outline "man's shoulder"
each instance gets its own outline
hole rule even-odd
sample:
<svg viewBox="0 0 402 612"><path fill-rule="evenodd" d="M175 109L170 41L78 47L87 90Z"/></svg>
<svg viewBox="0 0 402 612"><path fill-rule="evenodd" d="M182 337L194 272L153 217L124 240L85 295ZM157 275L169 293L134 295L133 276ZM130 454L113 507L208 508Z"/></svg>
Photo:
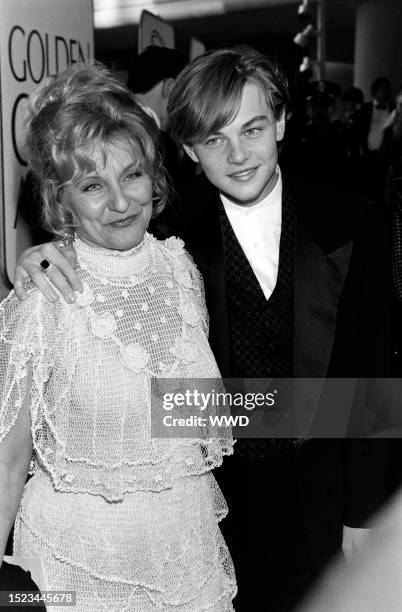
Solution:
<svg viewBox="0 0 402 612"><path fill-rule="evenodd" d="M316 236L317 240L332 245L350 240L364 240L374 234L384 234L386 227L384 211L355 195L332 187L301 180L296 180L284 185L284 193L290 193L293 199L297 217L302 226L306 227Z"/></svg>
<svg viewBox="0 0 402 612"><path fill-rule="evenodd" d="M182 237L186 237L190 233L196 232L203 228L210 218L216 212L219 201L219 191L202 175L194 177L190 180L181 184L177 194L178 201L179 203L173 214L165 215L161 218L161 222L156 216L151 225L151 232L158 238L163 238L173 235Z"/></svg>
<svg viewBox="0 0 402 612"><path fill-rule="evenodd" d="M341 211L344 207L349 207L353 201L358 206L363 205L363 201L359 197L330 185L325 185L321 183L285 174L283 181L284 183L284 193L291 193L296 201L296 205L306 207L322 209L323 203L326 203L327 208L331 207L335 210Z"/></svg>
<svg viewBox="0 0 402 612"><path fill-rule="evenodd" d="M183 182L179 195L183 205L182 207L183 211L194 210L195 204L200 205L202 208L218 201L219 197L219 191L206 177L204 173L202 173L191 178L191 180Z"/></svg>

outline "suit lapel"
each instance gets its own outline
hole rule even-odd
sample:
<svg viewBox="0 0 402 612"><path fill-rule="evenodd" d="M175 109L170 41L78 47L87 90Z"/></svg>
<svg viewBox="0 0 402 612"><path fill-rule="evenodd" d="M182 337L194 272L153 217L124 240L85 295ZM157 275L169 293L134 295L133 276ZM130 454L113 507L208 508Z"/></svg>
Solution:
<svg viewBox="0 0 402 612"><path fill-rule="evenodd" d="M311 377L322 378L326 376L334 340L338 307L349 265L353 243L349 241L332 252L326 253L312 237L297 217L295 236L295 291L294 295L295 305L294 348L294 372L296 377Z"/></svg>

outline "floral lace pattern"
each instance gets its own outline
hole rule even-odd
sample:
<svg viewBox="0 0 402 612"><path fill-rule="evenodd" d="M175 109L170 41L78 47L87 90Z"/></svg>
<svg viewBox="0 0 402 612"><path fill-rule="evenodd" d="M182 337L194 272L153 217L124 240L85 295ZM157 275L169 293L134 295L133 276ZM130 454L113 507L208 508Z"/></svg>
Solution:
<svg viewBox="0 0 402 612"><path fill-rule="evenodd" d="M148 364L150 357L149 353L144 349L143 349L139 343L131 343L127 345L122 347L122 354L123 360L126 366L130 369L137 373L139 373Z"/></svg>
<svg viewBox="0 0 402 612"><path fill-rule="evenodd" d="M200 276L180 240L173 238L161 243L147 234L143 242L129 252L120 253L90 246L78 239L75 243L79 266L78 271L85 288L72 306L61 301L51 306L34 290L23 307L12 295L3 307L3 337L10 343L12 368L8 370L5 387L13 389L0 416L0 436L4 437L15 423L25 392L26 364L34 359L35 367L31 394L35 457L31 470L46 468L57 490L84 491L101 495L110 500L121 500L126 492L141 489L158 490L171 487L174 480L182 475L203 473L221 462L224 455L232 452L232 441L227 432L213 436L209 439L192 440L165 438L151 438L151 407L150 380L160 376L181 380L189 378L217 378L219 374L206 337L208 321ZM77 430L71 429L71 421L76 424Z"/></svg>

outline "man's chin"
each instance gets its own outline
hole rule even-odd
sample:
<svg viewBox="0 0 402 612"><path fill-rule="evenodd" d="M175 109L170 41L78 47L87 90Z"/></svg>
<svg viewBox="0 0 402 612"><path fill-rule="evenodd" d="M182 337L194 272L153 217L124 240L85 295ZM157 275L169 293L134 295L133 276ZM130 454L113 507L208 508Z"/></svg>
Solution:
<svg viewBox="0 0 402 612"><path fill-rule="evenodd" d="M232 193L221 191L222 195L226 198L231 202L239 206L250 207L258 203L265 197L260 191L256 192L255 190L251 191L242 190L239 195L239 191Z"/></svg>

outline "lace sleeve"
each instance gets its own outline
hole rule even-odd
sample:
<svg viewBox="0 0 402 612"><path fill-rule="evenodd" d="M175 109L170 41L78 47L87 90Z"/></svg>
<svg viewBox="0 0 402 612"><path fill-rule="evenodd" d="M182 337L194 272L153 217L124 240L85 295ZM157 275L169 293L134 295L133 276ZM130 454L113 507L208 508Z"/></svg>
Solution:
<svg viewBox="0 0 402 612"><path fill-rule="evenodd" d="M0 304L0 443L13 427L16 421L25 396L27 383L28 363L36 352L34 339L36 327L35 322L35 310L30 296L25 302L20 302L12 291L7 298Z"/></svg>
<svg viewBox="0 0 402 612"><path fill-rule="evenodd" d="M192 257L187 250L184 249L183 259L186 263L187 268L192 280L193 288L198 297L200 309L203 311L204 316L207 320L207 326L209 323L209 319L207 311L205 299L205 295L204 282L201 274Z"/></svg>
<svg viewBox="0 0 402 612"><path fill-rule="evenodd" d="M195 263L191 255L185 250L184 251L183 259L187 268L192 281L193 295L198 309L202 327L207 337L209 333L209 317L206 305L204 284L202 276Z"/></svg>
<svg viewBox="0 0 402 612"><path fill-rule="evenodd" d="M190 254L185 249L184 242L179 238L171 237L164 241L166 246L173 254L177 256L177 261L176 276L179 283L186 291L191 292L204 333L208 336L209 332L209 316L206 306L204 284L202 276Z"/></svg>
<svg viewBox="0 0 402 612"><path fill-rule="evenodd" d="M32 424L35 420L33 396L40 394L47 376L44 370L47 369L45 355L46 351L43 331L44 327L44 319L42 303L43 299L36 289L31 289L26 300L22 302L18 300L13 291L9 295L0 305L0 443L15 425L27 391L27 385L28 363L32 364L31 401L30 409ZM52 317L48 317L49 323Z"/></svg>

